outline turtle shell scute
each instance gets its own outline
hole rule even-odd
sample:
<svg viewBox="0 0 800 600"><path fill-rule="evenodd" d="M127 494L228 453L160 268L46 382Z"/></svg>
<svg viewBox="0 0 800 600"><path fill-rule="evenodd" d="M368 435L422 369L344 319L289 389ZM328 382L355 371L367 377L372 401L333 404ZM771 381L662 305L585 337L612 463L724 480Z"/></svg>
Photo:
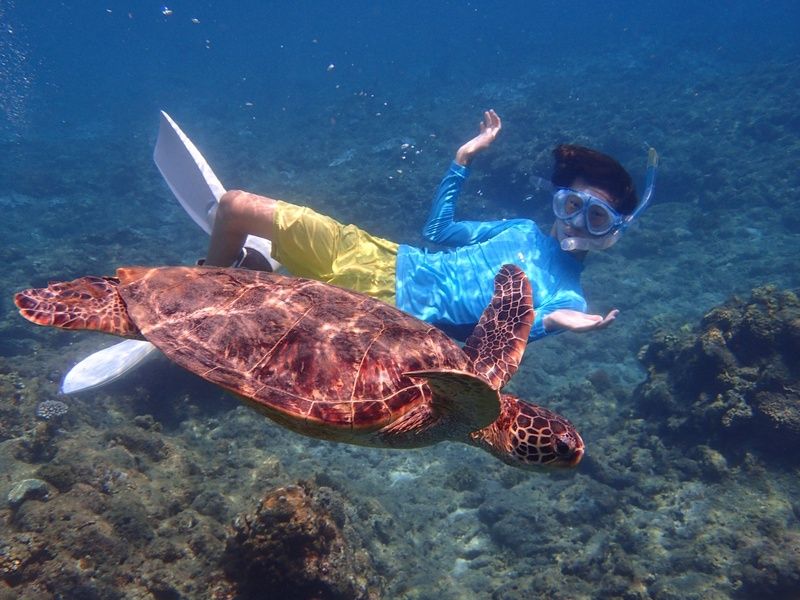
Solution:
<svg viewBox="0 0 800 600"><path fill-rule="evenodd" d="M423 369L468 370L469 360L459 347L440 331L377 300L355 292L309 280L243 270L182 268L151 269L124 282L120 290L134 322L146 337L175 362L214 383L249 400L254 407L289 425L352 429L377 429L431 399L426 387L402 374Z"/></svg>

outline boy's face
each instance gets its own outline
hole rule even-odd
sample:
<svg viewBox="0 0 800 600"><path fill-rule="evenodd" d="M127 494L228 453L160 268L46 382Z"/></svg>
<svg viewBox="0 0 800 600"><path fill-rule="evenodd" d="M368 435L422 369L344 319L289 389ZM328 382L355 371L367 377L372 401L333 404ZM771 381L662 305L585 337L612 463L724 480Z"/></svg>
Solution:
<svg viewBox="0 0 800 600"><path fill-rule="evenodd" d="M583 219L588 217L585 215L575 223L567 222L557 217L553 226L552 235L560 242L567 238L592 238L583 225ZM582 192L586 192L606 202L611 208L616 210L615 202L607 192L600 188L587 184L581 179L577 179L569 187L573 190ZM587 216L592 219L592 214Z"/></svg>

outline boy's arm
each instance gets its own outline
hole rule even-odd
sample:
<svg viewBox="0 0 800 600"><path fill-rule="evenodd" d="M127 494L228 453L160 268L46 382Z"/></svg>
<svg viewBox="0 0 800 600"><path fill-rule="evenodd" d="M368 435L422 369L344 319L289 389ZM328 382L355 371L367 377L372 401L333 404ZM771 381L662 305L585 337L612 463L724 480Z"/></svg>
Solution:
<svg viewBox="0 0 800 600"><path fill-rule="evenodd" d="M456 154L455 162L462 166L469 166L475 155L489 147L494 141L500 132L502 127L502 123L500 118L494 110L490 109L484 113L484 118L479 127L479 134L467 142L459 148Z"/></svg>
<svg viewBox="0 0 800 600"><path fill-rule="evenodd" d="M454 222L455 204L463 183L469 175L469 166L475 155L489 147L501 130L501 120L494 110L484 112L484 118L480 125L480 133L460 147L453 162L438 188L433 205L423 229L423 235L427 240L444 245L456 246L472 244L489 238L509 226L503 221L481 222L470 221Z"/></svg>
<svg viewBox="0 0 800 600"><path fill-rule="evenodd" d="M516 223L516 220L489 221L454 221L455 203L464 181L468 175L469 169L453 162L439 186L430 212L422 231L423 237L427 240L438 244L450 246L464 246L487 240Z"/></svg>
<svg viewBox="0 0 800 600"><path fill-rule="evenodd" d="M543 317L543 323L544 327L547 332L560 329L581 333L602 329L611 325L619 313L618 309L611 310L606 316L590 314L572 309L558 309Z"/></svg>
<svg viewBox="0 0 800 600"><path fill-rule="evenodd" d="M587 305L580 288L563 288L541 299L541 304L535 307L535 317L529 339L534 340L550 335L560 334L566 331L581 333L602 329L611 325L619 313L618 309L613 309L605 316L586 313Z"/></svg>
<svg viewBox="0 0 800 600"><path fill-rule="evenodd" d="M619 314L619 310L615 309L611 310L606 316L591 314L572 308L559 308L557 302L547 306L536 307L534 322L528 339L532 340L569 331L580 333L599 330L610 326Z"/></svg>

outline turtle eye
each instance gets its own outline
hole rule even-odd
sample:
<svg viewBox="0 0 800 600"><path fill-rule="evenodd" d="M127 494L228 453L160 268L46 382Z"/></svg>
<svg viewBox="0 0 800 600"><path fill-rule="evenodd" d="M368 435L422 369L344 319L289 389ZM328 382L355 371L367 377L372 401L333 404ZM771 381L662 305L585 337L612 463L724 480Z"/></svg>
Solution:
<svg viewBox="0 0 800 600"><path fill-rule="evenodd" d="M572 450L572 445L566 441L562 438L557 438L555 445L555 450L557 455L562 457L571 455Z"/></svg>

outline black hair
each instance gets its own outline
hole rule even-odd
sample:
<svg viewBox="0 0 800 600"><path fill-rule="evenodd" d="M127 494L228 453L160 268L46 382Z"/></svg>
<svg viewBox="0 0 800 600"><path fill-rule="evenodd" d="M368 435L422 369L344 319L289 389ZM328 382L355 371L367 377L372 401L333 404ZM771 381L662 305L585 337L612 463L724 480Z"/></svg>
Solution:
<svg viewBox="0 0 800 600"><path fill-rule="evenodd" d="M561 144L552 151L555 162L551 178L552 184L557 187L570 187L579 177L587 184L607 192L614 202L616 210L623 214L631 214L635 209L639 201L633 181L630 175L616 160L609 156L593 149L575 145Z"/></svg>

